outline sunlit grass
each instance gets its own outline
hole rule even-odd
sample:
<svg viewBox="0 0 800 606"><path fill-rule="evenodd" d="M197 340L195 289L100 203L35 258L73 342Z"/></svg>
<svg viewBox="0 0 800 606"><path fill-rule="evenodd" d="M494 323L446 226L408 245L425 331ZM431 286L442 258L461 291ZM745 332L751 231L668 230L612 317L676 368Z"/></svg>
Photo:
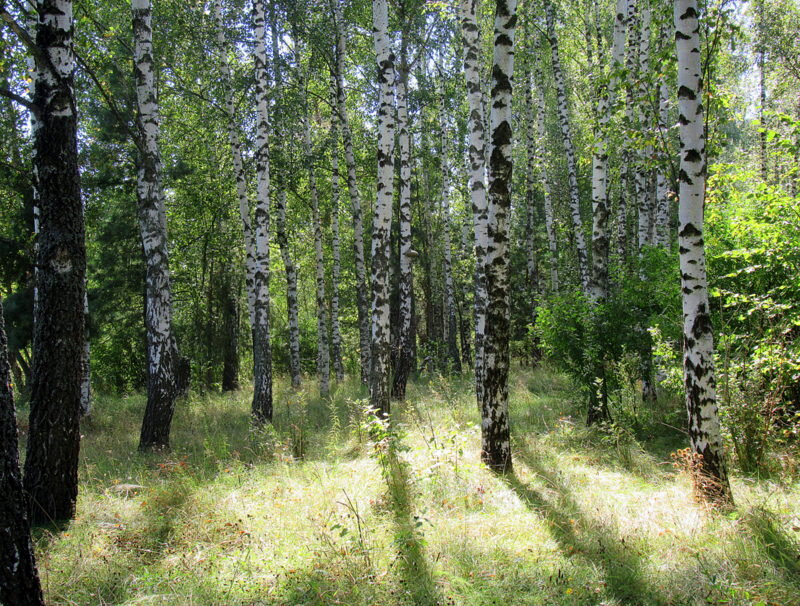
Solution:
<svg viewBox="0 0 800 606"><path fill-rule="evenodd" d="M143 397L97 399L92 419L84 424L78 518L64 529L37 529L35 546L49 604L800 604L800 506L797 480L779 482L733 476L737 510L723 516L694 503L689 479L673 468L665 445L676 437L650 428L640 436L622 430L599 432L584 428L570 384L547 370L517 370L512 377L511 399L516 473L502 478L487 471L479 462L480 432L471 378L424 377L409 387L407 402L394 404L395 459L382 458L364 426L363 390L353 381L337 387L330 402L318 398L312 384L297 394L282 383L276 386L275 428L253 434L249 429L249 393L193 396L177 406L170 453L142 455L136 451Z"/></svg>

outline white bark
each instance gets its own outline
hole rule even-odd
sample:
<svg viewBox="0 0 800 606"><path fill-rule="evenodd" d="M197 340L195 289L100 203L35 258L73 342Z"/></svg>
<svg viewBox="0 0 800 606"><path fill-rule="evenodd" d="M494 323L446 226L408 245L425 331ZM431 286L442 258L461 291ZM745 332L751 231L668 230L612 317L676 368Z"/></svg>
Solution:
<svg viewBox="0 0 800 606"><path fill-rule="evenodd" d="M353 223L357 297L361 369L361 379L364 384L369 382L371 363L371 335L369 309L369 293L366 278L366 267L364 245L364 235L362 211L356 176L356 169L352 138L346 106L346 93L344 87L344 80L346 49L346 40L345 25L339 0L330 0L337 31L334 66L337 94L336 113L341 126L347 172L347 184L350 197Z"/></svg>
<svg viewBox="0 0 800 606"><path fill-rule="evenodd" d="M335 374L337 381L342 381L344 377L344 370L342 360L342 344L339 314L339 290L341 265L340 242L339 208L340 188L339 159L339 135L338 120L333 116L330 127L331 151L331 203L332 207L331 220L332 242L332 258L331 327L331 352ZM332 83L332 106L335 107L336 99L335 79Z"/></svg>
<svg viewBox="0 0 800 606"><path fill-rule="evenodd" d="M257 195L254 222L255 243L254 248L255 262L254 288L256 293L254 315L254 390L252 410L254 422L258 425L272 421L272 371L270 341L270 300L269 289L270 267L269 244L270 169L269 152L269 134L270 130L266 41L266 0L254 0L254 31L255 39L254 60L256 85L255 92L257 113L256 120L256 148L255 152L257 183Z"/></svg>
<svg viewBox="0 0 800 606"><path fill-rule="evenodd" d="M702 71L697 0L675 0L674 7L678 69L678 97L680 144L679 203L679 244L684 327L684 375L689 434L693 451L701 458L703 472L708 478L697 478L696 486L704 496L721 501L730 500L730 491L724 459L724 453L716 402L713 337L710 317L703 235L703 218L706 166Z"/></svg>
<svg viewBox="0 0 800 606"><path fill-rule="evenodd" d="M385 416L389 414L390 307L389 302L390 244L394 170L394 57L391 51L388 30L388 11L387 0L373 0L373 35L378 72L379 97L378 124L377 196L373 218L372 241L372 313L371 354L372 360L370 389L372 406Z"/></svg>
<svg viewBox="0 0 800 606"><path fill-rule="evenodd" d="M486 258L486 273L488 298L486 326L484 383L481 402L482 434L482 461L497 472L509 472L512 468L508 404L510 296L509 286L508 214L511 204L513 134L512 136L512 83L514 68L514 45L516 14L516 0L497 0L495 14L490 127L492 145L489 178L490 201L488 230L489 242Z"/></svg>
<svg viewBox="0 0 800 606"><path fill-rule="evenodd" d="M556 86L558 116L562 134L562 141L567 161L568 184L571 214L578 261L578 266L582 289L584 293L588 292L589 282L588 256L580 209L580 196L577 178L577 168L576 155L572 137L572 130L569 116L565 78L561 64L559 51L558 40L555 28L555 18L553 5L549 0L545 0L546 31L551 50L552 67Z"/></svg>
<svg viewBox="0 0 800 606"><path fill-rule="evenodd" d="M487 295L486 291L485 258L488 245L488 206L486 192L486 166L485 161L486 151L484 121L484 97L480 75L481 63L481 48L480 33L476 15L479 5L479 0L460 0L459 5L462 35L464 43L464 68L469 108L469 137L470 187L476 259L474 305L475 323L475 377L477 398L481 403L483 386L485 319Z"/></svg>

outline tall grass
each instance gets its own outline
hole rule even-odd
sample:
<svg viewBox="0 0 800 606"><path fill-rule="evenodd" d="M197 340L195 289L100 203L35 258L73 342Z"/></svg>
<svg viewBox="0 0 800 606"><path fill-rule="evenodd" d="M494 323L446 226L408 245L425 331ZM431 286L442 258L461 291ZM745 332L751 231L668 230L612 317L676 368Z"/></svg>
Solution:
<svg viewBox="0 0 800 606"><path fill-rule="evenodd" d="M377 434L358 383L349 381L335 388L330 399L320 399L311 385L297 393L281 381L277 383L275 426L254 434L249 427L249 393L192 396L178 404L170 453L140 454L136 448L143 397L97 398L92 417L84 423L78 517L64 529L36 529L35 543L48 603L55 604L769 604L800 604L800 510L797 478L778 482L733 476L738 509L724 516L693 503L690 479L672 467L668 449L680 447L680 433L653 420L634 432L615 427L602 432L585 429L570 384L557 374L541 370L517 370L512 377L511 400L516 474L502 478L487 471L479 462L480 432L471 377L425 377L409 385L407 401L393 404L393 424Z"/></svg>

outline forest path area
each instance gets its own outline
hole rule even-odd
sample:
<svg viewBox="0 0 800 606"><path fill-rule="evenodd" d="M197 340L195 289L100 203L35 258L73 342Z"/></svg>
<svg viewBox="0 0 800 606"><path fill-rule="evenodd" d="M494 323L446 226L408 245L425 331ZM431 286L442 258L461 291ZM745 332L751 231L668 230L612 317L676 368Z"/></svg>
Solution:
<svg viewBox="0 0 800 606"><path fill-rule="evenodd" d="M800 485L733 474L736 509L728 513L711 512L693 502L690 477L673 465L672 452L684 447L685 437L671 426L681 426L681 403L667 400L656 410L617 410L617 414L635 414L637 430L587 431L579 412L579 397L564 379L547 370L515 369L510 392L515 473L502 478L479 464L480 433L471 377L427 377L409 385L407 401L394 404L391 432L370 417L357 383L335 386L328 401L290 389L284 380L277 385L275 426L257 433L249 432L249 391L220 395L195 395L178 403L170 453L137 453L138 423L144 404L143 396L97 398L92 417L84 422L77 518L62 529L36 529L34 537L42 582L48 604L778 604L800 604Z"/></svg>

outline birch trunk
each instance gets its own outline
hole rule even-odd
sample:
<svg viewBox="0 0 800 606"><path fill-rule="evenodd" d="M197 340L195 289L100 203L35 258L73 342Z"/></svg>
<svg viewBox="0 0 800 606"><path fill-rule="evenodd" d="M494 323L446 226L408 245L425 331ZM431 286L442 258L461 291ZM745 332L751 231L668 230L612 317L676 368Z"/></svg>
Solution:
<svg viewBox="0 0 800 606"><path fill-rule="evenodd" d="M684 332L684 376L689 435L692 449L701 465L695 478L695 490L705 498L723 504L733 503L728 480L716 401L713 338L709 307L703 235L703 218L706 165L702 74L697 0L676 0L674 4L678 69L678 94L680 149L679 195L679 240Z"/></svg>
<svg viewBox="0 0 800 606"><path fill-rule="evenodd" d="M176 399L179 391L176 381L178 354L172 329L172 303L168 257L168 246L165 204L161 181L162 166L158 141L160 125L159 109L154 77L152 31L152 5L150 0L132 0L135 76L138 113L137 118L140 154L137 178L137 194L139 209L139 221L147 270L146 285L147 299L146 322L148 341L148 397L139 443L140 450L167 448L169 444L169 433Z"/></svg>
<svg viewBox="0 0 800 606"><path fill-rule="evenodd" d="M0 603L10 606L43 606L44 602L39 578L36 566L28 516L28 504L23 486L19 463L18 433L11 374L4 323L3 308L0 300L0 492L3 496L0 500Z"/></svg>
<svg viewBox="0 0 800 606"><path fill-rule="evenodd" d="M546 127L545 122L546 108L542 70L537 61L533 73L534 81L532 85L536 94L536 121L538 142L537 146L538 164L543 188L545 219L545 225L550 256L550 279L552 292L558 293L559 289L558 258L558 249L552 200L551 183L546 161L541 153L546 140Z"/></svg>
<svg viewBox="0 0 800 606"><path fill-rule="evenodd" d="M659 99L658 130L660 142L659 161L656 177L656 212L654 245L668 250L670 246L670 230L669 225L670 221L669 204L669 181L666 173L669 161L667 146L669 115L669 89L666 79L663 75L659 83ZM662 40L672 38L665 29ZM662 70L667 69L663 66Z"/></svg>
<svg viewBox="0 0 800 606"><path fill-rule="evenodd" d="M310 119L307 106L304 120L304 150L308 173L314 232L316 298L318 343L317 352L317 370L321 397L328 397L330 390L330 351L328 337L327 297L326 297L322 226L319 205L319 199L316 180L315 163L311 137Z"/></svg>
<svg viewBox="0 0 800 606"><path fill-rule="evenodd" d="M364 248L363 221L360 197L357 185L355 159L352 138L346 106L346 95L344 87L344 79L346 48L345 26L339 0L330 0L336 24L337 33L334 64L337 94L336 108L342 131L347 171L347 181L350 198L353 221L357 298L361 369L361 380L364 385L370 382L371 362L371 354L370 350L371 338L369 302L369 293L366 278L366 268Z"/></svg>
<svg viewBox="0 0 800 606"><path fill-rule="evenodd" d="M341 331L339 317L339 291L341 267L339 215L340 181L339 166L339 133L338 122L335 118L331 120L330 132L331 146L331 199L332 209L331 220L332 242L332 255L333 259L332 270L331 315L331 352L335 374L337 381L342 381L344 377L344 370L342 360L342 348ZM336 97L336 88L334 80L332 88L332 107L335 107Z"/></svg>
<svg viewBox="0 0 800 606"><path fill-rule="evenodd" d="M222 9L222 0L215 0L215 21L217 32L217 42L220 55L220 69L224 91L224 105L227 123L228 136L236 185L236 192L246 255L245 262L245 283L248 308L248 314L251 330L255 327L255 261L254 242L250 214L250 205L245 172L243 166L239 130L236 122L235 107L231 77L231 72L228 60L229 49L224 32L224 21Z"/></svg>
<svg viewBox="0 0 800 606"><path fill-rule="evenodd" d="M412 263L413 259L411 223L412 219L411 192L410 142L407 97L407 84L409 68L407 61L404 37L396 86L397 122L400 169L399 174L399 226L400 252L399 263L400 267L399 286L399 350L393 378L392 395L400 399L405 398L406 386L412 363L412 340L414 336L412 329L412 294L413 284Z"/></svg>
<svg viewBox="0 0 800 606"><path fill-rule="evenodd" d="M456 309L455 296L452 272L452 245L450 229L450 173L448 137L444 93L440 97L440 139L442 179L442 207L444 242L443 267L445 286L445 304L446 308L445 337L447 345L449 362L451 369L461 373L461 363L457 340L458 328L456 316Z"/></svg>
<svg viewBox="0 0 800 606"><path fill-rule="evenodd" d="M647 164L653 152L652 146L648 144L641 149L638 154L638 161L635 174L636 192L638 203L638 247L640 262L645 247L652 244L651 235L651 227L653 220L653 212L649 187L649 172ZM645 133L648 125L647 98L647 83L650 77L649 68L651 11L645 4L641 12L639 26L640 24L638 54L638 89L636 97L638 128L640 132Z"/></svg>
<svg viewBox="0 0 800 606"><path fill-rule="evenodd" d="M516 16L516 0L496 0L490 127L492 145L489 170L489 188L490 200L488 230L488 246L486 258L486 274L488 298L486 324L484 385L481 404L482 432L482 460L491 470L502 473L512 472L508 402L510 298L509 287L508 214L511 202L513 136L512 131L512 84L514 65L514 44Z"/></svg>
<svg viewBox="0 0 800 606"><path fill-rule="evenodd" d="M485 360L484 347L487 297L485 268L488 245L488 207L486 191L486 169L485 162L486 152L484 119L484 97L481 80L481 48L480 31L477 21L477 11L479 7L479 0L460 0L459 6L462 36L464 45L464 69L469 109L469 141L470 189L476 257L474 305L475 327L475 355L474 366L476 393L479 406L483 401L483 393Z"/></svg>
<svg viewBox="0 0 800 606"><path fill-rule="evenodd" d="M372 261L372 324L371 355L372 359L370 391L372 407L385 417L389 415L390 397L389 363L390 353L390 306L389 302L390 244L394 170L394 57L391 51L388 30L388 11L387 0L373 0L373 35L378 71L379 101L378 114L377 189L377 196L373 218L371 257Z"/></svg>
<svg viewBox="0 0 800 606"><path fill-rule="evenodd" d="M258 426L271 421L273 412L272 391L272 366L270 340L270 311L269 284L270 272L269 239L270 164L269 159L269 116L267 87L268 83L266 44L266 0L255 0L253 13L255 42L254 58L255 76L255 93L257 110L256 127L256 148L255 153L257 184L257 196L254 221L255 240L254 245L255 263L254 286L255 293L253 342L254 368L254 391L252 405L253 422Z"/></svg>
<svg viewBox="0 0 800 606"><path fill-rule="evenodd" d="M289 338L289 362L291 383L294 390L301 387L300 335L298 301L298 283L297 268L292 259L286 227L286 219L287 197L282 174L279 170L275 183L277 206L276 239L279 245L287 282L287 318ZM274 79L274 91L275 97L280 98L283 83L279 47L279 42L276 5L272 4L271 9L271 26L272 52ZM275 128L277 136L273 151L274 156L280 161L284 151L284 134L281 121L277 121Z"/></svg>
<svg viewBox="0 0 800 606"><path fill-rule="evenodd" d="M555 18L553 5L549 0L545 0L546 31L551 50L552 67L556 86L558 116L561 128L563 145L567 161L568 184L569 188L570 209L577 252L579 273L583 292L587 294L589 287L589 280L588 257L580 209L580 196L577 178L577 165L568 110L566 86L560 59L558 40L555 29Z"/></svg>

